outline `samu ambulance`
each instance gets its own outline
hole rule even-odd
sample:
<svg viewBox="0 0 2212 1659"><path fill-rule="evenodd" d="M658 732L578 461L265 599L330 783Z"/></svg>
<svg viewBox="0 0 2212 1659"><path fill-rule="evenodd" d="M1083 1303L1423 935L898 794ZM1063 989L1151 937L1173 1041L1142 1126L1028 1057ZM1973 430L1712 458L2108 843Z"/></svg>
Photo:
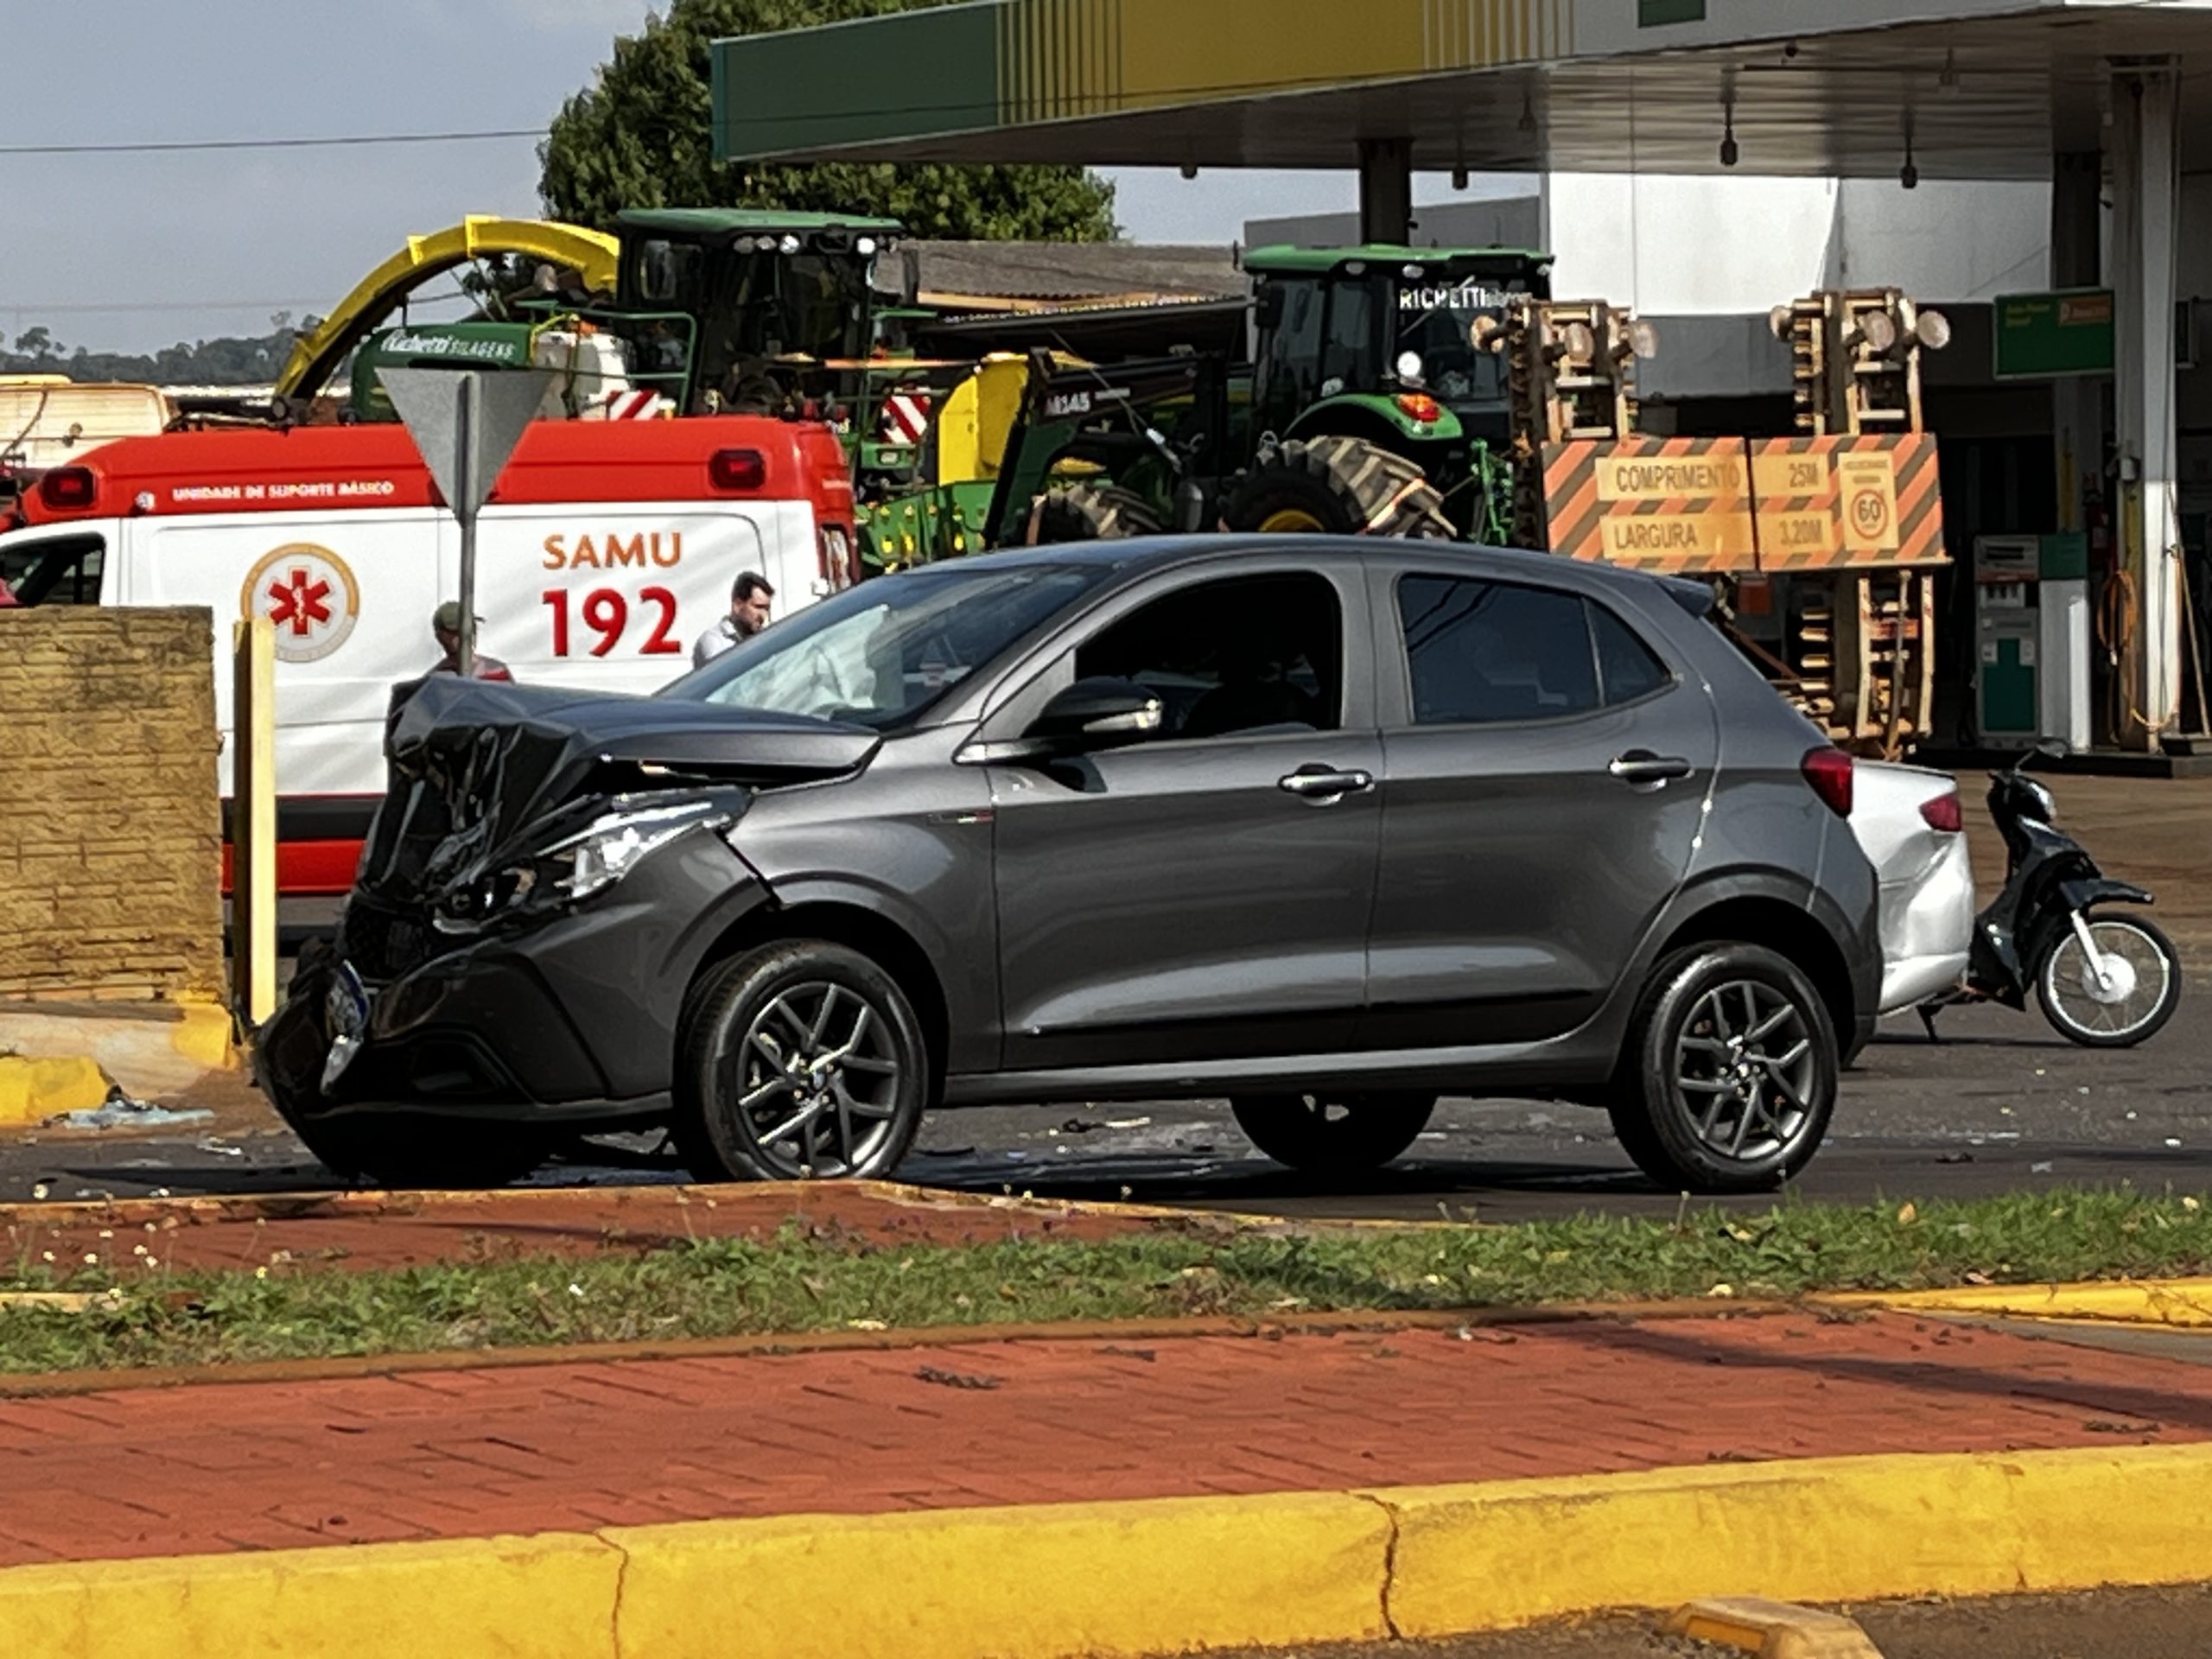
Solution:
<svg viewBox="0 0 2212 1659"><path fill-rule="evenodd" d="M218 657L227 652L232 620L265 616L275 628L280 891L294 895L346 892L369 819L384 791L381 734L392 687L418 678L441 658L430 620L458 592L459 533L405 429L395 425L175 432L117 442L41 475L0 529L0 574L23 605L207 606L215 613ZM538 422L527 431L478 522L479 650L505 663L519 682L616 692L651 693L690 670L693 642L728 611L734 580L747 570L766 576L784 613L857 580L850 472L836 435L823 425L751 416L681 420ZM215 672L218 728L232 731L232 675Z"/></svg>

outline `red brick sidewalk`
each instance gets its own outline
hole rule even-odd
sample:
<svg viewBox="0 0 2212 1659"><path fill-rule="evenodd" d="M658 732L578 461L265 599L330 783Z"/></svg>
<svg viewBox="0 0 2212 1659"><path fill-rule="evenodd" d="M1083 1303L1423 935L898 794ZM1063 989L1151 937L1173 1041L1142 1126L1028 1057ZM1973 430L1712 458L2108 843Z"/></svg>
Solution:
<svg viewBox="0 0 2212 1659"><path fill-rule="evenodd" d="M1411 1484L1824 1455L2039 1449L2212 1440L2212 1369L1886 1316L1844 1325L1796 1315L1268 1339L1210 1338L1119 1346L1090 1338L887 1351L534 1367L277 1384L217 1384L0 1402L0 1565L556 1530L676 1520Z"/></svg>
<svg viewBox="0 0 2212 1659"><path fill-rule="evenodd" d="M696 1238L772 1240L788 1227L851 1244L957 1246L1020 1239L1097 1240L1158 1231L1219 1231L1232 1224L1199 1215L1171 1217L1039 1201L990 1198L870 1183L797 1185L630 1186L438 1194L346 1193L0 1205L0 1249L10 1261L36 1262L44 1253L68 1263L90 1255L129 1268L137 1246L177 1270L241 1268L282 1262L355 1271L535 1256L633 1255Z"/></svg>

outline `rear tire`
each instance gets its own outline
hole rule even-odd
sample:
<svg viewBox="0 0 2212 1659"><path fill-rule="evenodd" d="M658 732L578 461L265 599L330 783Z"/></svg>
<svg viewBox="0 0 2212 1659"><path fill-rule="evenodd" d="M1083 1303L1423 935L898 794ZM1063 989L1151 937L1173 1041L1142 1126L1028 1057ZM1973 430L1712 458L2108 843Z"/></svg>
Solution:
<svg viewBox="0 0 2212 1659"><path fill-rule="evenodd" d="M2086 919L2100 951L2120 954L2130 976L2136 998L2113 1006L2102 1002L2088 976L2088 963L2071 930L2057 938L2037 966L2034 981L2046 1019L2061 1035L2083 1047L2113 1049L2135 1046L2158 1033L2171 1019L2180 1001L2183 977L2177 952L2166 934L2145 918L2094 911ZM2164 976L2162 987L2146 988L2143 978L2154 969ZM2141 996L2145 988L2155 988L2152 997Z"/></svg>
<svg viewBox="0 0 2212 1659"><path fill-rule="evenodd" d="M1392 1162L1408 1150L1429 1122L1436 1104L1435 1096L1397 1094L1249 1096L1231 1100L1231 1110L1240 1128L1263 1154L1295 1170L1321 1173L1371 1171Z"/></svg>
<svg viewBox="0 0 2212 1659"><path fill-rule="evenodd" d="M776 943L715 966L695 988L680 1042L678 1098L672 1128L682 1160L701 1180L870 1179L887 1177L904 1158L920 1125L931 1077L928 1052L910 1001L896 982L868 957L827 941Z"/></svg>
<svg viewBox="0 0 2212 1659"><path fill-rule="evenodd" d="M1266 447L1224 505L1223 518L1229 530L1241 533L1307 533L1374 536L1417 539L1452 539L1455 534L1440 494L1414 461L1370 441L1341 435L1325 435Z"/></svg>
<svg viewBox="0 0 2212 1659"><path fill-rule="evenodd" d="M1060 544L1159 535L1164 527L1149 502L1134 492L1109 485L1073 484L1048 493L1039 509L1036 536L1037 544Z"/></svg>
<svg viewBox="0 0 2212 1659"><path fill-rule="evenodd" d="M1720 1194L1769 1191L1798 1175L1819 1149L1832 1116L1837 1093L1839 1046L1829 1013L1805 974L1770 949L1740 944L1710 944L1678 952L1653 974L1631 1031L1609 1112L1622 1147L1645 1173L1669 1190Z"/></svg>

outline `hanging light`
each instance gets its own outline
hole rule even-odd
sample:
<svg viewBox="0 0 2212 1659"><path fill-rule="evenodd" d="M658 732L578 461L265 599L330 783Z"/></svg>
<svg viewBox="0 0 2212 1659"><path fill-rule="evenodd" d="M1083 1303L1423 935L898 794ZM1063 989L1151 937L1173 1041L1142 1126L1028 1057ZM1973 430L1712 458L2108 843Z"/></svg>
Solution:
<svg viewBox="0 0 2212 1659"><path fill-rule="evenodd" d="M1725 120L1724 137L1719 150L1719 161L1724 168L1732 168L1737 166L1740 157L1740 149L1733 130L1733 103L1732 99L1725 106Z"/></svg>

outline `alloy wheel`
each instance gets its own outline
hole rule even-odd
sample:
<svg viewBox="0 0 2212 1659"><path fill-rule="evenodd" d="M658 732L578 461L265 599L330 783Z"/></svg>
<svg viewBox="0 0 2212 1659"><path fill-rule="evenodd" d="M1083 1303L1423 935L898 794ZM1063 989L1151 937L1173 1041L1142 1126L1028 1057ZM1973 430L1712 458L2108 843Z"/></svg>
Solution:
<svg viewBox="0 0 2212 1659"><path fill-rule="evenodd" d="M791 985L769 998L749 1024L737 1049L737 1116L765 1159L782 1173L798 1179L842 1179L867 1165L893 1133L902 1077L893 1023L867 996L846 985L822 981Z"/></svg>
<svg viewBox="0 0 2212 1659"><path fill-rule="evenodd" d="M1719 983L1700 997L1675 1045L1674 1078L1698 1138L1707 1149L1732 1161L1757 1161L1789 1147L1810 1122L1818 1083L1813 1033L1803 1010L1779 988L1744 979Z"/></svg>

